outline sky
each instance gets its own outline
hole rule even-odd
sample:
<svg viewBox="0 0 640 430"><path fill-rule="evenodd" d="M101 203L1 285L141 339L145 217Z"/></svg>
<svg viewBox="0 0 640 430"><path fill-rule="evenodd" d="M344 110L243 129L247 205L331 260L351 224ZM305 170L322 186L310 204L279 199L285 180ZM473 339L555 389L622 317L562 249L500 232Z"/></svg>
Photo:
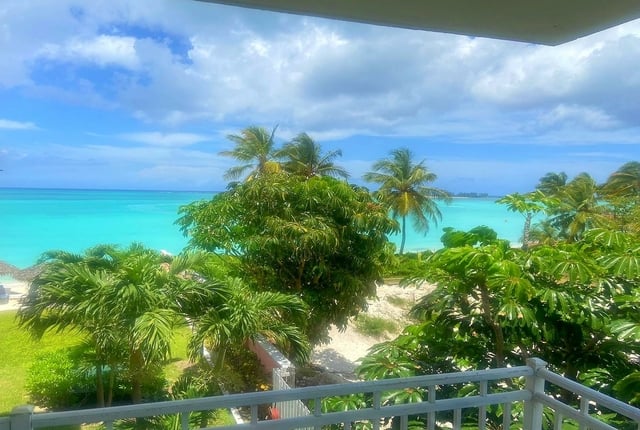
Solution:
<svg viewBox="0 0 640 430"><path fill-rule="evenodd" d="M555 47L361 24L246 9L187 0L1 0L0 11L0 187L192 190L218 191L226 188L224 173L235 161L218 154L233 147L227 136L253 125L277 129L276 140L280 145L301 132L309 133L326 151L340 149L343 155L335 162L351 172L350 182L365 185L361 176L394 149L407 148L439 177L433 185L451 192L479 192L494 195L531 191L546 172L589 173L600 183L625 162L640 159L640 21L635 21Z"/></svg>

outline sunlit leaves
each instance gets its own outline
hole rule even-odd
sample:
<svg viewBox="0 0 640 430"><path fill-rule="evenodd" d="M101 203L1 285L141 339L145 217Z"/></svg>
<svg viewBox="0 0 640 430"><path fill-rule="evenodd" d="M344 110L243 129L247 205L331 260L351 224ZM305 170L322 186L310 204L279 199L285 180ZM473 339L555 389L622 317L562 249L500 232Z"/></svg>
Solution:
<svg viewBox="0 0 640 430"><path fill-rule="evenodd" d="M263 290L271 290L298 294L309 305L314 317L314 324L307 324L308 334L314 343L325 338L330 324L342 327L366 305L366 299L375 292L375 281L380 279L385 265L393 255L386 235L397 227L397 223L389 219L387 211L372 199L368 191L333 178L316 176L308 178L283 174L262 176L235 186L227 192L218 194L210 202L203 202L182 208L179 222L183 231L190 236L191 246L236 255L238 266L232 274Z"/></svg>

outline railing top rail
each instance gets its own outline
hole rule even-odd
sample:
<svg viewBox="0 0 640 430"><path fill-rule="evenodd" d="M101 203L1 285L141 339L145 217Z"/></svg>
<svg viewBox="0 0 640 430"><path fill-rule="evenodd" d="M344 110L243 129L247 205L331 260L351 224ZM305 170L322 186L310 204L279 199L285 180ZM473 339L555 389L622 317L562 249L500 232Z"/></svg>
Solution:
<svg viewBox="0 0 640 430"><path fill-rule="evenodd" d="M83 410L82 413L86 421L99 419L109 421L130 417L131 418L155 415L171 414L183 412L264 404L301 399L309 399L363 393L381 392L409 388L483 381L501 380L532 375L534 371L529 365L509 368L484 370L413 377L320 386L296 388L288 390L235 394L194 399L159 402L137 405L116 406L105 409L95 409ZM59 421L64 423L71 416L75 415L78 411L64 411L41 414L34 414L33 419L34 426L43 421L51 423Z"/></svg>
<svg viewBox="0 0 640 430"><path fill-rule="evenodd" d="M318 416L312 415L279 420L270 422L266 421L259 422L259 428L289 428L312 427L318 425L325 425L358 420L368 420L401 415L416 414L467 408L529 400L532 394L525 390L510 392L438 400L432 403L424 402L392 405L379 408L365 408L343 412L329 413L324 413ZM52 418L53 413L34 415L32 420L33 428L50 427L107 421L113 421L120 418L112 415L109 407L97 410L90 410L63 412L58 413ZM153 404L140 405L141 406L151 406L143 416L149 416L161 414L153 409ZM126 415L127 418L133 415Z"/></svg>
<svg viewBox="0 0 640 430"><path fill-rule="evenodd" d="M573 392L574 393L593 401L599 405L626 416L640 424L640 409L601 393L555 373L547 369L539 369L536 375L555 385Z"/></svg>

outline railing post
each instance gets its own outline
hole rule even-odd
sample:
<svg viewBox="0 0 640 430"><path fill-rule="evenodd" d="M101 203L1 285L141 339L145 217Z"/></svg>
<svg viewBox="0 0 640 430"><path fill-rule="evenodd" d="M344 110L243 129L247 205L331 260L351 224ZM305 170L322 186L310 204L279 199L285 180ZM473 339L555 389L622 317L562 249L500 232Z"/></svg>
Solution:
<svg viewBox="0 0 640 430"><path fill-rule="evenodd" d="M536 395L544 395L545 391L545 379L538 376L538 370L546 367L547 363L540 359L536 358L527 359L527 365L533 369L533 375L528 377L526 381L526 389L531 393L532 397L530 401L525 401L523 430L542 430L543 404L536 400Z"/></svg>
<svg viewBox="0 0 640 430"><path fill-rule="evenodd" d="M10 414L10 430L32 430L32 425L31 420L35 406L27 405L20 406L14 407Z"/></svg>

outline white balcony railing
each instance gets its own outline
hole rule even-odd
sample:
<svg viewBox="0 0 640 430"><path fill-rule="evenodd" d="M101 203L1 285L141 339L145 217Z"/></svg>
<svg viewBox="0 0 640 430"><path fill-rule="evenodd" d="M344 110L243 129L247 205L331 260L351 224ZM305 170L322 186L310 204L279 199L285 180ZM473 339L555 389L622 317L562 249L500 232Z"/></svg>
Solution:
<svg viewBox="0 0 640 430"><path fill-rule="evenodd" d="M251 412L251 420L240 427L250 429L274 429L319 428L340 423L348 430L356 423L367 421L375 429L381 428L383 419L395 417L400 429L407 429L410 417L424 416L425 428L432 430L439 426L460 429L469 410L477 417L477 428L482 429L488 427L487 414L491 405L502 405L502 422L497 424L506 430L515 426L528 430L574 428L576 424L582 429L610 430L616 428L601 421L598 414L604 409L626 421L619 428L640 429L640 410L590 389L547 370L544 362L538 359L530 359L527 366L354 383L301 388L279 391L261 392L96 409L43 413L33 413L33 407L25 406L15 408L9 417L0 418L0 430L28 430L72 425L99 424L110 430L118 420L178 414L182 430L189 430L189 414L194 412L246 406ZM311 415L270 421L260 421L258 415L259 405L290 401L301 400L312 404ZM321 406L322 398L364 393L372 400L370 407L339 412L323 412ZM384 405L384 395L390 391L420 389L427 393L425 402ZM477 394L463 397L437 398L435 393L444 387L458 388L468 384L475 384ZM550 385L566 390L575 396L576 406L564 403L548 394ZM512 414L516 407L523 407L523 415ZM526 378L525 389L519 389L523 385L515 381ZM512 415L522 417L521 422L513 421Z"/></svg>

